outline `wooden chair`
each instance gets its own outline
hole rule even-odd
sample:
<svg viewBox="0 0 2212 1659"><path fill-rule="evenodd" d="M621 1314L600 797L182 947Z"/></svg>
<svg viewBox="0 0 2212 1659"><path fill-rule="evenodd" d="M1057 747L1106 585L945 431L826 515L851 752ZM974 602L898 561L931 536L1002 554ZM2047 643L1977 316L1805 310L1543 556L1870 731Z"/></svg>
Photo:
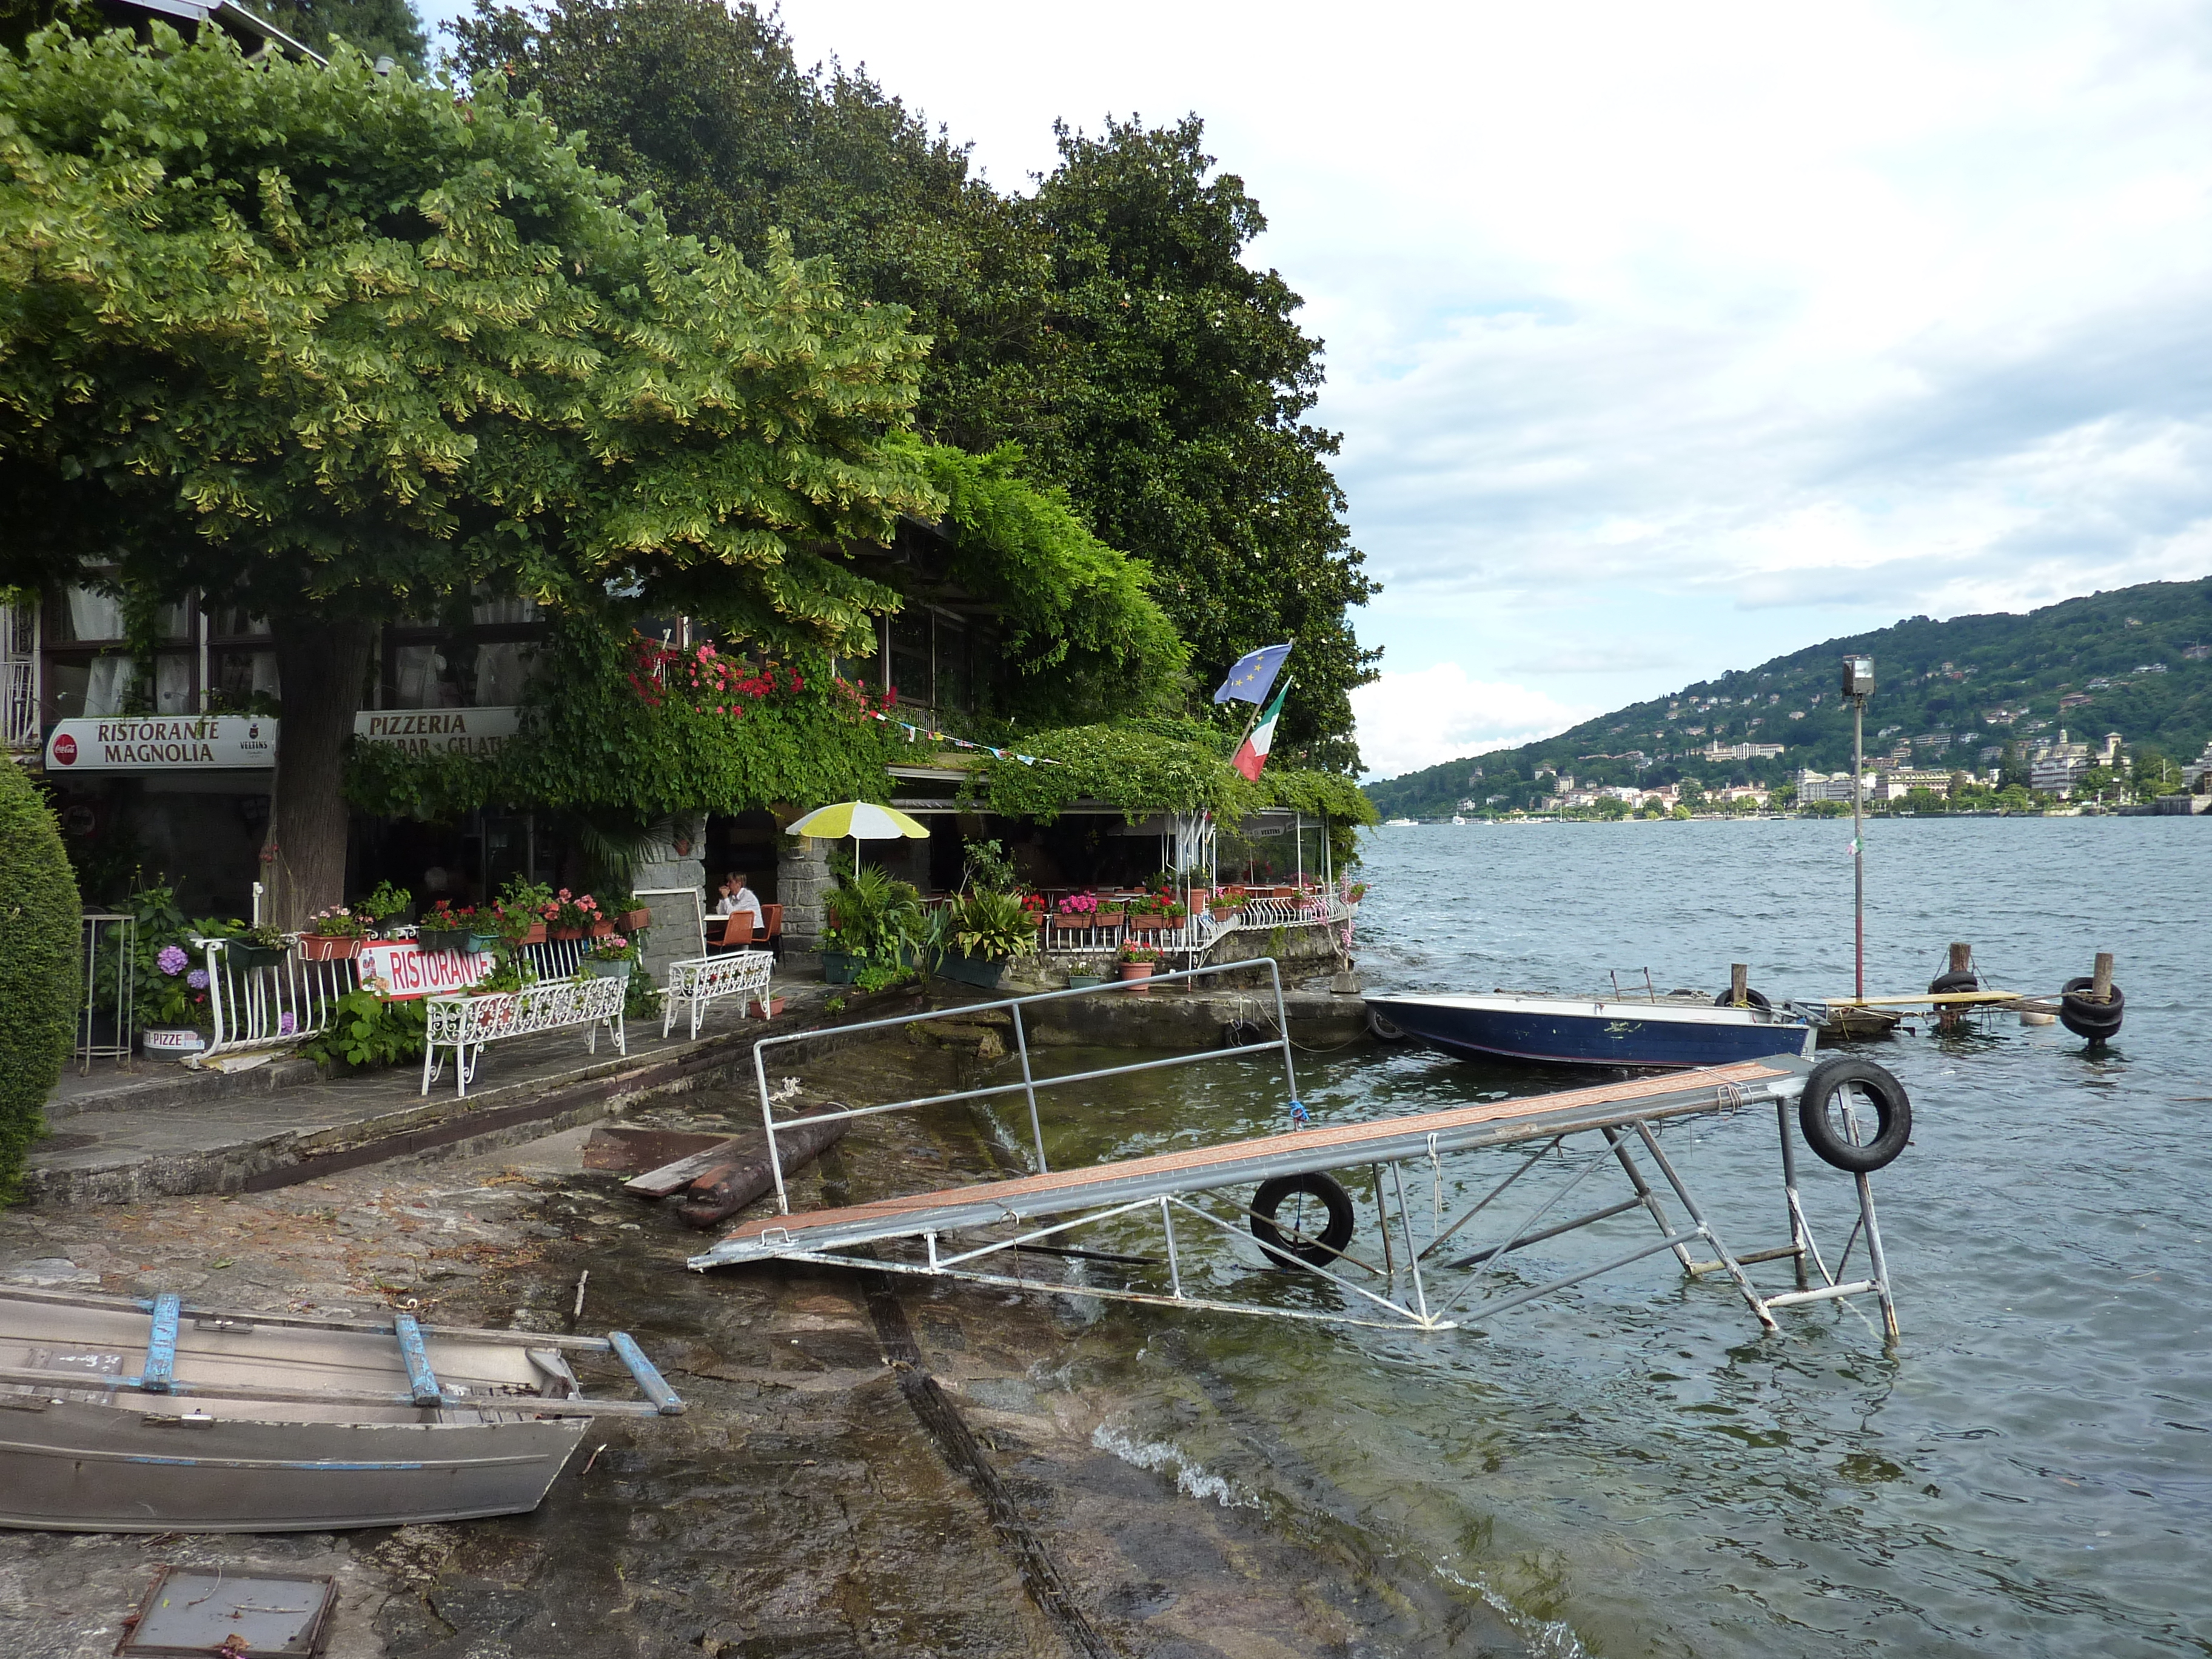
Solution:
<svg viewBox="0 0 2212 1659"><path fill-rule="evenodd" d="M710 937L708 948L710 954L761 946L775 951L781 934L782 907L779 904L767 904L763 907L763 922L757 926L749 915L740 912L724 920L720 937Z"/></svg>

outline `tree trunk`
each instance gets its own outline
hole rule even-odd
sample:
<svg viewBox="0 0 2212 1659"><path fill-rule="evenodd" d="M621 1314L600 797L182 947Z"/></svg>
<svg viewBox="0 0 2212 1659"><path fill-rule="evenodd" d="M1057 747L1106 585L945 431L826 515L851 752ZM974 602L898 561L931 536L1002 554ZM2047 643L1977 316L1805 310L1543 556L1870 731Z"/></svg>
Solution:
<svg viewBox="0 0 2212 1659"><path fill-rule="evenodd" d="M298 930L312 913L344 902L349 815L342 788L345 756L360 701L376 625L365 618L295 615L271 618L282 700L277 763L263 877L269 888L263 919L287 931Z"/></svg>

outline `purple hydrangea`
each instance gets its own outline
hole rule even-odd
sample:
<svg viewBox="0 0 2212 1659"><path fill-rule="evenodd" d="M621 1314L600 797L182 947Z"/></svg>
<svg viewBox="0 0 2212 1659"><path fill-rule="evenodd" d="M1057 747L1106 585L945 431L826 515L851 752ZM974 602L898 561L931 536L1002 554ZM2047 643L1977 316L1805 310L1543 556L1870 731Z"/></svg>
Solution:
<svg viewBox="0 0 2212 1659"><path fill-rule="evenodd" d="M295 1034L296 1025L295 1014L289 1012L283 1012L279 1015L279 1034L283 1036L290 1036Z"/></svg>
<svg viewBox="0 0 2212 1659"><path fill-rule="evenodd" d="M205 990L209 983L209 975L204 969L193 969L186 976L187 986L195 990Z"/></svg>
<svg viewBox="0 0 2212 1659"><path fill-rule="evenodd" d="M156 965L164 975L174 976L183 972L188 965L189 959L185 951L180 947L173 944L161 948L156 957Z"/></svg>

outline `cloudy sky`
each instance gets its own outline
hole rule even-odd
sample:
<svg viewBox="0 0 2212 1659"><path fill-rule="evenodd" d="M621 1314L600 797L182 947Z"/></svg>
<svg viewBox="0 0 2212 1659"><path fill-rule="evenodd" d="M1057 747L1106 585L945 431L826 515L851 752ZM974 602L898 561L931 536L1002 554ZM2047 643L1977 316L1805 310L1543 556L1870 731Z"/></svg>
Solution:
<svg viewBox="0 0 2212 1659"><path fill-rule="evenodd" d="M1356 696L1366 761L1378 776L1542 734L1635 697L1903 616L2026 608L2100 587L2212 572L2212 10L2199 3L1650 3L1250 4L1132 0L1107 10L984 0L785 0L801 58L854 62L962 138L1002 188L1053 164L1052 122L1200 113L1222 166L1242 175L1272 222L1254 257L1284 271L1328 349L1323 419L1346 435L1341 466L1357 540L1385 586L1360 632L1387 648L1382 680Z"/></svg>

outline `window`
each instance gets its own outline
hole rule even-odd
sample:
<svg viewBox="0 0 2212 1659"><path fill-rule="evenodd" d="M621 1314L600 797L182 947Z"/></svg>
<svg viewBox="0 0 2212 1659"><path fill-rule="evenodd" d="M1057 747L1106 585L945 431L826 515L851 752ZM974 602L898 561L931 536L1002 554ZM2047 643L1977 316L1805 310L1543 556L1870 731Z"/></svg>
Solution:
<svg viewBox="0 0 2212 1659"><path fill-rule="evenodd" d="M933 615L911 605L908 609L890 617L890 677L902 702L933 707L936 702L933 657Z"/></svg>
<svg viewBox="0 0 2212 1659"><path fill-rule="evenodd" d="M394 623L384 629L380 707L390 708L511 707L525 701L534 650L544 636L546 626L535 603L525 598L498 596L481 586L471 597L466 626L449 626L428 619Z"/></svg>
<svg viewBox="0 0 2212 1659"><path fill-rule="evenodd" d="M140 712L179 714L197 713L199 707L195 614L191 607L179 603L162 605L155 616L155 636L161 646L150 665L137 664L127 654L126 623L120 599L90 587L76 586L48 595L45 620L44 717L48 720L104 717Z"/></svg>

